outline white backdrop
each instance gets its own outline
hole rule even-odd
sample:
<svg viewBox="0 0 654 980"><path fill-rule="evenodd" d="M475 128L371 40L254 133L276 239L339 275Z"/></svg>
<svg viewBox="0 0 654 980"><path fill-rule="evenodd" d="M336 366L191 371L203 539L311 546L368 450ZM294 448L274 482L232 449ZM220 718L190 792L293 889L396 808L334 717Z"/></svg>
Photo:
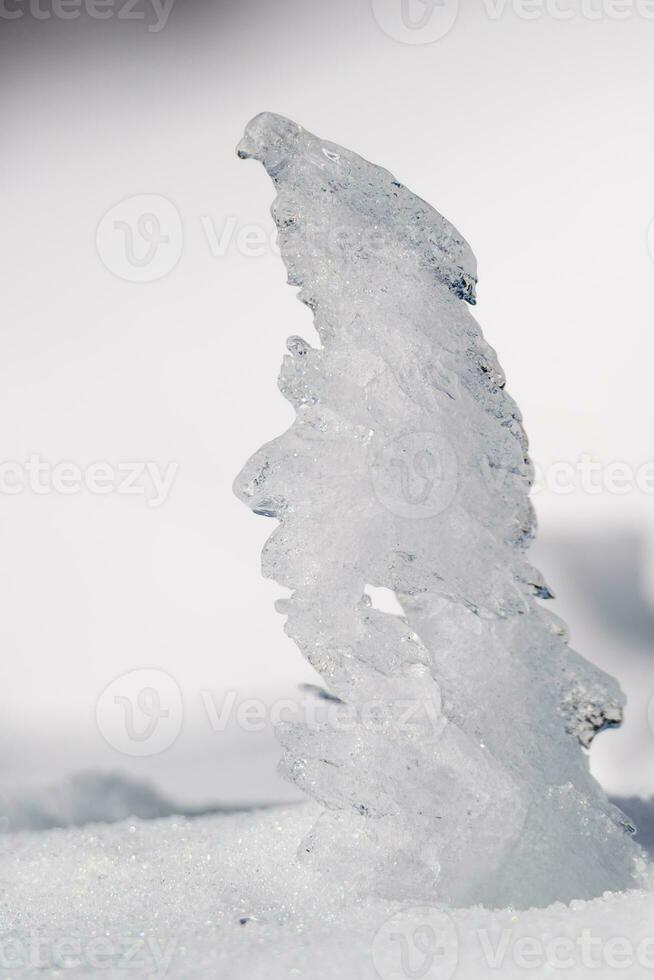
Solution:
<svg viewBox="0 0 654 980"><path fill-rule="evenodd" d="M1 266L4 272L0 372L1 458L16 481L25 459L71 464L86 475L91 464L154 463L175 478L162 506L149 506L144 495L89 491L0 493L3 682L0 688L1 782L40 784L81 766L135 772L186 799L258 799L292 794L273 775L275 749L269 733L213 732L201 692L272 699L313 678L271 607L280 590L259 578L259 551L273 524L249 514L231 495L231 482L250 453L289 424L292 412L274 385L287 335L314 337L308 311L297 302L270 244L272 188L260 167L238 161L233 149L247 120L262 108L277 111L389 168L454 222L477 254L480 274L478 318L503 363L546 485L535 497L543 534L539 554L581 651L617 672L633 698L625 732L602 737L597 770L613 790L651 792L654 782L647 704L654 687L649 562L653 498L643 466L652 460L653 263L647 233L654 214L654 131L652 117L654 24L633 4L624 20L571 3L565 21L551 5L531 20L517 4L466 3L448 33L436 40L398 20L399 1L196 4L177 0L164 27L144 3L145 19L37 18L25 5L16 19L0 18L3 129ZM96 699L113 678L138 667L169 672L183 693L184 724L174 746L156 756L127 757L108 745L95 725ZM110 244L115 221L132 222L140 204L111 212L96 246L98 224L120 201L143 195L163 196L164 273L143 283ZM588 491L578 461L585 456L598 465ZM628 629L632 612L644 626L634 636Z"/></svg>

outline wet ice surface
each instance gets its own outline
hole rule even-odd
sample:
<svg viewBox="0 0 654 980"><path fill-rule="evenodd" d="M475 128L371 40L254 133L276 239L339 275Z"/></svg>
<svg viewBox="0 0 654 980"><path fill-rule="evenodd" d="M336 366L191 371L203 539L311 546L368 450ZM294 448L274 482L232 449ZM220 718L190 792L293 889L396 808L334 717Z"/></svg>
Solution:
<svg viewBox="0 0 654 980"><path fill-rule="evenodd" d="M544 910L491 912L478 908L450 912L435 904L415 910L410 903L357 896L330 873L319 873L295 860L297 841L306 834L318 815L316 804L249 814L140 821L5 836L0 844L0 878L3 884L0 977L166 977L182 980L274 980L297 977L306 980L403 980L414 975L436 980L525 977L526 962L535 976L616 978L616 963L622 963L621 975L637 978L651 974L654 963L654 903L651 891L635 890L569 906L558 904Z"/></svg>
<svg viewBox="0 0 654 980"><path fill-rule="evenodd" d="M334 703L318 722L279 725L284 774L325 809L299 845L298 856L366 893L396 899L525 908L631 888L639 855L629 823L590 775L586 750L600 733L622 722L624 697L616 681L569 648L566 626L541 603L553 594L526 556L536 527L529 496L534 474L519 410L506 390L502 368L469 310L475 299L476 265L471 249L455 227L387 171L281 117L266 112L250 121L238 153L262 162L278 193L271 208L289 281L312 312L319 346L291 337L278 382L297 414L291 427L252 456L235 482L235 492L256 514L279 521L263 550L262 571L292 592L276 608L287 617L285 629L320 676ZM393 592L401 608L399 616L374 607L369 588Z"/></svg>

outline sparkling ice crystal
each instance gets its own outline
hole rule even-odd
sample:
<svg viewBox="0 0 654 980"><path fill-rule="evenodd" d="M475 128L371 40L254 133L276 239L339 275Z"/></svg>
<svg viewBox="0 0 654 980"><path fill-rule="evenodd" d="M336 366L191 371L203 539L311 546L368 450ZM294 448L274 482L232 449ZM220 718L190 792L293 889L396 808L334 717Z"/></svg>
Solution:
<svg viewBox="0 0 654 980"><path fill-rule="evenodd" d="M251 121L237 152L262 162L278 191L272 210L289 281L312 312L321 347L315 348L297 336L290 339L278 384L297 412L292 428L254 454L235 483L236 493L252 510L280 522L263 549L263 572L292 591L277 607L287 617L286 630L324 681L323 711L304 723L280 725L284 773L325 809L299 848L299 856L360 890L391 898L522 907L593 897L632 886L640 853L632 838L633 829L590 775L586 750L599 730L620 723L624 699L616 682L568 648L565 626L540 603L552 593L525 556L535 528L529 493L533 475L519 410L505 390L502 369L468 309L475 302L476 264L469 246L451 224L384 170L340 147L319 139L289 120L266 112ZM404 614L377 609L370 596L392 589Z"/></svg>

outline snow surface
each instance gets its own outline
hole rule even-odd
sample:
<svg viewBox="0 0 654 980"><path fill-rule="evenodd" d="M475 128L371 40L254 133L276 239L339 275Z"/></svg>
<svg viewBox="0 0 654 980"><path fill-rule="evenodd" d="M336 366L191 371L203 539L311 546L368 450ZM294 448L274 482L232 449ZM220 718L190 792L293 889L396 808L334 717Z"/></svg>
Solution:
<svg viewBox="0 0 654 980"><path fill-rule="evenodd" d="M636 978L651 976L654 969L654 875L650 869L643 888L590 901L554 905L545 910L489 912L483 909L411 911L410 904L354 895L343 883L296 860L296 847L317 817L318 806L311 804L246 814L164 819L5 835L0 844L0 876L3 886L0 974L1 978L69 976L203 978L238 980L301 978L305 980L394 980L415 977L431 980L474 980L487 977Z"/></svg>

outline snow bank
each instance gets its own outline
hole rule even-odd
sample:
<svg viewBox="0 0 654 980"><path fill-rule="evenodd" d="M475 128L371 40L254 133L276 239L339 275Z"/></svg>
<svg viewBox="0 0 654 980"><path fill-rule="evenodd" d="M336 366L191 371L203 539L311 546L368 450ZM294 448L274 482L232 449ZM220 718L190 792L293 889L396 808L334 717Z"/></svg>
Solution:
<svg viewBox="0 0 654 980"><path fill-rule="evenodd" d="M175 815L195 816L219 812L241 812L253 807L213 803L197 808L172 799L148 782L131 778L118 772L83 771L71 774L62 780L40 789L24 789L17 791L0 793L0 833L30 830L44 830L63 827L82 826L92 823L114 823L132 817L148 820Z"/></svg>
<svg viewBox="0 0 654 980"><path fill-rule="evenodd" d="M434 980L525 977L604 978L650 976L654 970L654 877L643 877L643 889L545 910L490 912L480 908L455 911L436 908L415 910L405 904L355 895L330 874L320 874L296 860L295 847L317 817L314 804L250 814L121 822L113 825L6 835L0 843L0 877L4 886L0 973L1 978L81 976L246 980L301 977L305 980L403 980L410 977Z"/></svg>

